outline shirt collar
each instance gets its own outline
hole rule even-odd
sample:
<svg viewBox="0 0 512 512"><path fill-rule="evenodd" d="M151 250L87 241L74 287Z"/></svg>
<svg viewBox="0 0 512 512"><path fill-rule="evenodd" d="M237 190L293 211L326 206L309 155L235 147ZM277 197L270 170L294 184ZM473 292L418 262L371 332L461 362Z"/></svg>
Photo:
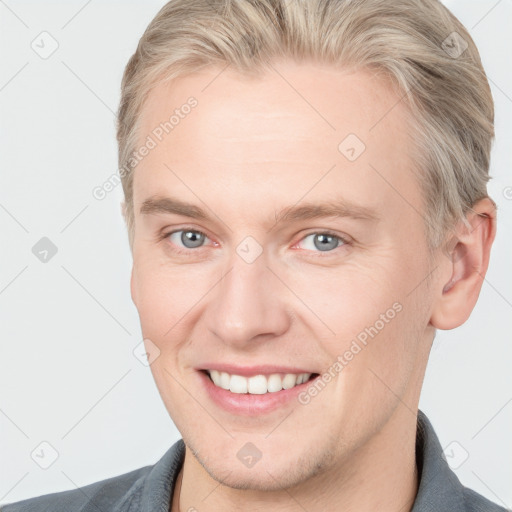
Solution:
<svg viewBox="0 0 512 512"><path fill-rule="evenodd" d="M438 438L431 423L422 411L418 410L416 446L416 461L418 469L419 486L416 498L411 512L423 512L435 510L449 510L453 512L457 512L465 510L462 484L449 466L446 460Z"/></svg>
<svg viewBox="0 0 512 512"><path fill-rule="evenodd" d="M183 463L185 455L185 445L182 439L172 445L164 455L152 468L145 480L139 509L143 512L169 512L171 499L178 475Z"/></svg>

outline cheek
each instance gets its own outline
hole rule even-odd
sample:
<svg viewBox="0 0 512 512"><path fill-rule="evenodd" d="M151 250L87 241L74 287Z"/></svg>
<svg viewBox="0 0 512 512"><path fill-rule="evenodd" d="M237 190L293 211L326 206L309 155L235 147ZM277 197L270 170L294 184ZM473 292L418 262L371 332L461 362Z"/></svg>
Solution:
<svg viewBox="0 0 512 512"><path fill-rule="evenodd" d="M391 261L378 263L368 260L343 264L336 268L313 268L295 269L284 279L293 283L293 290L301 303L297 302L296 312L302 312L302 318L305 324L318 326L317 333L325 339L334 338L339 346L334 348L339 349L347 342L354 338L366 327L373 324L399 300L402 293L401 287L392 277L393 273ZM395 309L389 314L393 316Z"/></svg>
<svg viewBox="0 0 512 512"><path fill-rule="evenodd" d="M421 274L417 260L407 268L407 261L395 252L390 251L365 262L350 263L339 268L316 270L310 273L293 271L294 291L308 307L299 306L296 310L302 324L314 328L316 336L332 364L341 360L345 376L352 382L372 378L369 367L390 381L399 380L411 369L418 347L416 342L423 313L422 297L425 292L422 286L417 287Z"/></svg>
<svg viewBox="0 0 512 512"><path fill-rule="evenodd" d="M144 333L151 332L159 337L163 337L195 303L199 301L202 292L197 280L187 266L172 268L155 259L144 258L134 262L134 273L133 286L136 298L136 303Z"/></svg>

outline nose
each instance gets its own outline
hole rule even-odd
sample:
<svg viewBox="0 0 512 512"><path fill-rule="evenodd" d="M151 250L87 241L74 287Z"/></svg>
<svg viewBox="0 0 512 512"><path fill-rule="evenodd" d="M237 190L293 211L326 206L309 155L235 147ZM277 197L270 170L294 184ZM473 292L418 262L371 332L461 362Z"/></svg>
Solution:
<svg viewBox="0 0 512 512"><path fill-rule="evenodd" d="M286 308L287 290L284 284L267 266L267 260L262 253L255 261L248 263L236 253L232 259L232 264L224 276L215 288L204 317L207 326L212 333L228 345L239 348L248 348L254 345L257 339L261 341L282 335L289 327L291 320Z"/></svg>

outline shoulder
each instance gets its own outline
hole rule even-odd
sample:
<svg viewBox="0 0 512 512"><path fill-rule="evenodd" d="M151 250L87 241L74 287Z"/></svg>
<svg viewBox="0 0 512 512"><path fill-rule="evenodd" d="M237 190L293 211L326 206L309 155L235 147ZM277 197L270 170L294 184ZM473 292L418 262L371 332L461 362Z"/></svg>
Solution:
<svg viewBox="0 0 512 512"><path fill-rule="evenodd" d="M464 487L463 490L463 496L465 507L465 512L507 512L509 509L504 508L489 500L483 496L479 494L470 488Z"/></svg>
<svg viewBox="0 0 512 512"><path fill-rule="evenodd" d="M83 486L76 489L48 494L0 506L0 512L138 512L142 511L149 512L167 506L171 497L174 484L184 459L185 446L181 438L171 446L158 462L152 465L145 466L123 474Z"/></svg>
<svg viewBox="0 0 512 512"><path fill-rule="evenodd" d="M140 498L140 490L145 479L152 466L147 466L127 473L89 484L76 489L48 494L0 506L0 512L80 512L104 510L130 510L133 502Z"/></svg>
<svg viewBox="0 0 512 512"><path fill-rule="evenodd" d="M150 465L113 477L86 485L76 489L47 494L0 506L0 512L41 512L45 511L60 512L80 512L104 510L114 511L119 510L131 510L133 503L140 499L140 492L146 478L153 466Z"/></svg>
<svg viewBox="0 0 512 512"><path fill-rule="evenodd" d="M420 477L418 492L412 512L416 512L436 510L449 510L453 512L507 512L506 508L502 507L462 484L457 475L449 465L446 454L442 448L438 437L430 421L422 411L418 409L417 437L416 442L416 459Z"/></svg>

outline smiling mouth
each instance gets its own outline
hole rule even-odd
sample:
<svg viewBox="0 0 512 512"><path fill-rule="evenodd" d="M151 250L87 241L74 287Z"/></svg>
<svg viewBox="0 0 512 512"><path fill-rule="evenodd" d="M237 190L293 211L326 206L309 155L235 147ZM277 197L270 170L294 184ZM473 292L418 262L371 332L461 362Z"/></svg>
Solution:
<svg viewBox="0 0 512 512"><path fill-rule="evenodd" d="M215 386L233 393L240 394L260 394L273 393L292 388L307 382L317 377L319 373L289 373L285 374L279 373L275 373L266 375L262 374L247 377L216 370L201 370L208 376Z"/></svg>

